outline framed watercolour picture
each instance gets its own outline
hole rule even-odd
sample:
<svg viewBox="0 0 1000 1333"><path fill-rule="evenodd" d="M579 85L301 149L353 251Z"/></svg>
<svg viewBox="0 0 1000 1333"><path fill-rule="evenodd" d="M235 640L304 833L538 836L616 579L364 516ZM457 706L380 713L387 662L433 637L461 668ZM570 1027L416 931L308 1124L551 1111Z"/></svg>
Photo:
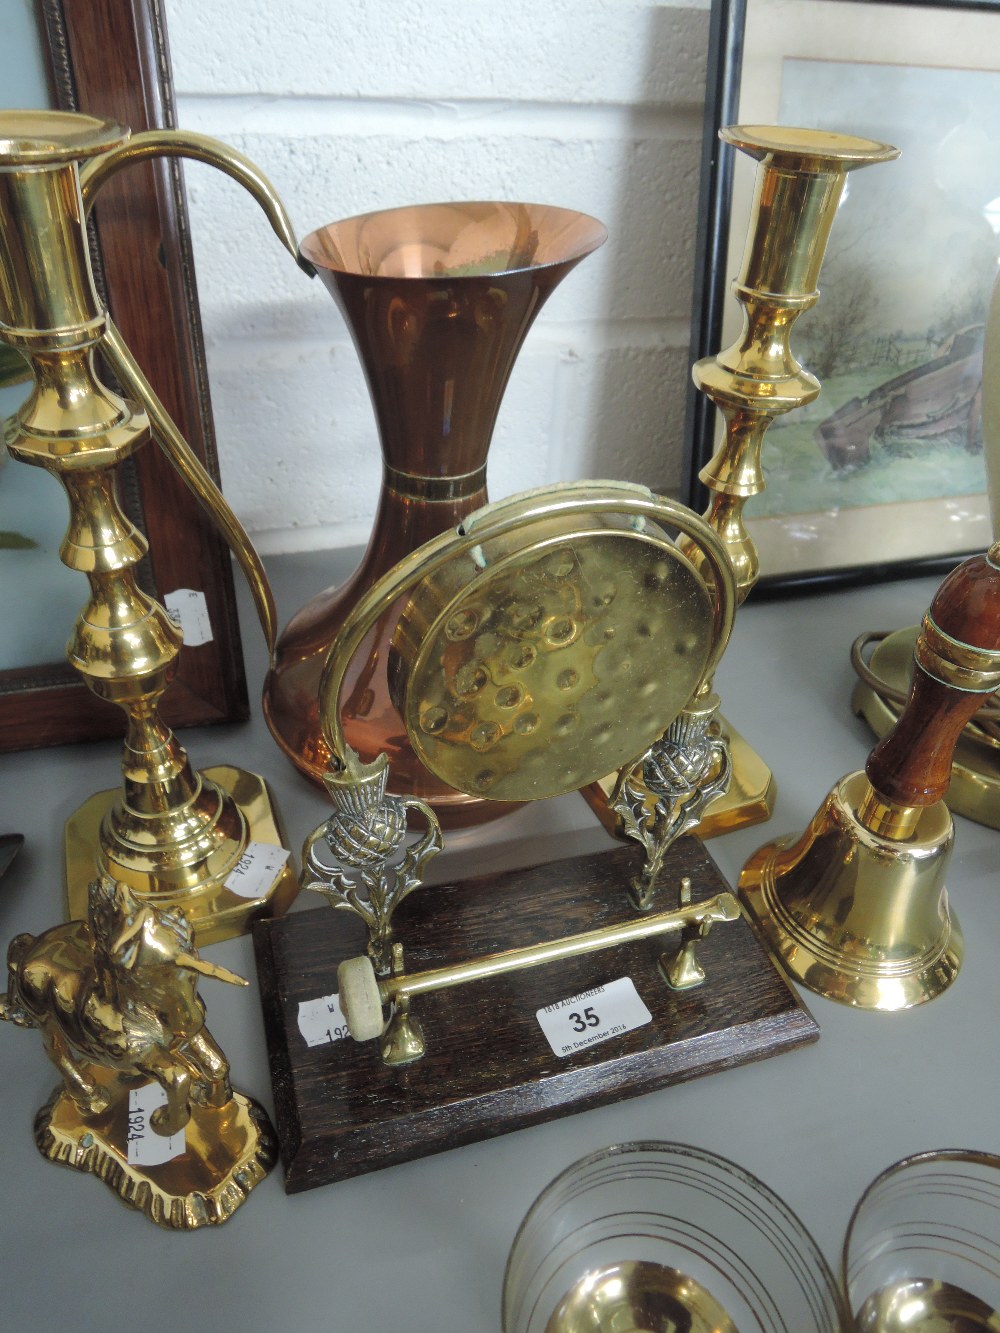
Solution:
<svg viewBox="0 0 1000 1333"><path fill-rule="evenodd" d="M745 521L760 554L762 587L858 581L940 568L992 542L982 438L982 346L986 311L1000 262L1000 3L869 3L864 0L716 0L702 199L704 276L695 309L694 356L712 355L738 337L740 313L728 285L738 272L753 189L754 162L713 143L722 123L772 124L832 130L895 144L903 151L895 163L851 174L823 263L820 300L793 327L792 350L823 385L819 399L770 425L761 456L767 488L746 503ZM716 424L703 403L689 414L688 502L701 507L697 471L714 451Z"/></svg>

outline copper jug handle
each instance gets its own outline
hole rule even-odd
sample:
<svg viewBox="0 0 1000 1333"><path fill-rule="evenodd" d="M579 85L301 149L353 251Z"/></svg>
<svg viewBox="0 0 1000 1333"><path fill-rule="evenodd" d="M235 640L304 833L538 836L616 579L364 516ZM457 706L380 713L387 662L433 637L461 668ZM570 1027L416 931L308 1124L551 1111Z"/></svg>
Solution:
<svg viewBox="0 0 1000 1333"><path fill-rule="evenodd" d="M208 513L240 565L250 587L271 658L277 637L276 609L266 572L247 532L158 397L110 318L100 347L126 392L142 403L148 415L153 436L184 481ZM124 144L93 159L80 170L80 184L85 210L89 211L101 186L123 166L157 156L187 157L217 167L246 188L263 209L277 237L308 276L314 276L314 269L300 254L286 210L268 179L250 159L212 138L185 131L158 129L136 133Z"/></svg>

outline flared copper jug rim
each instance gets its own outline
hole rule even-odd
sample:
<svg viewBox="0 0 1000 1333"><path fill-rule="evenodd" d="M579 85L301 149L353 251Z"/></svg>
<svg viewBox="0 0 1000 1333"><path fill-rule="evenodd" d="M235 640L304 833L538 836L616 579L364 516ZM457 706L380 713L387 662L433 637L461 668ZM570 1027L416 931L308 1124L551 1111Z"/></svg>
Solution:
<svg viewBox="0 0 1000 1333"><path fill-rule="evenodd" d="M378 280L452 281L465 277L496 277L572 263L595 251L607 238L607 229L598 219L580 211L557 206L509 201L454 201L404 206L355 215L317 228L300 242L300 255L320 269Z"/></svg>

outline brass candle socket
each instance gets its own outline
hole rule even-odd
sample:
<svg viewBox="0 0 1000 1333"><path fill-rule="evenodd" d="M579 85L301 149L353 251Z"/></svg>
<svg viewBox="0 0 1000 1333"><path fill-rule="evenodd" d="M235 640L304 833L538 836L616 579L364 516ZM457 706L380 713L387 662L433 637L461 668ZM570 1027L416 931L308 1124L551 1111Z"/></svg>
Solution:
<svg viewBox="0 0 1000 1333"><path fill-rule="evenodd" d="M817 279L848 171L898 157L896 148L851 136L781 127L735 126L720 130L720 138L759 161L743 261L731 290L742 308L743 324L739 338L726 350L697 362L692 371L695 384L723 414L726 432L717 452L698 475L712 493L704 518L725 546L735 573L738 605L744 600L760 574L757 551L742 518L747 499L765 489L760 457L764 436L774 418L810 403L820 392L819 381L801 366L791 350L790 337L795 320L818 301ZM769 767L721 716L716 721L732 755L732 778L726 791L714 797L699 820L698 833L706 838L769 818L774 806L774 783ZM610 775L584 793L606 825L620 835L625 829L611 801L617 775ZM701 557L685 537L680 545L700 567Z"/></svg>
<svg viewBox="0 0 1000 1333"><path fill-rule="evenodd" d="M86 206L102 181L131 160L158 152L189 154L216 163L240 179L263 206L282 242L295 254L294 238L281 204L253 166L211 140L164 131L149 132L130 145L128 130L112 122L60 112L0 112L0 339L24 354L36 379L28 400L4 428L8 448L13 458L48 470L65 488L70 504L70 524L60 552L63 563L87 576L91 593L69 640L67 656L96 696L122 708L127 718L122 790L92 796L71 818L67 827L67 877L71 917L85 916L87 887L97 869L164 906L182 905L202 943L241 932L255 913L282 908L296 892L295 874L283 863L258 875L252 890L236 892L226 883L244 857L260 845L281 845L282 835L263 779L226 765L199 775L157 712L158 700L171 681L181 646L181 632L163 608L139 588L134 571L148 546L118 504L116 467L153 434L222 531L249 577L270 648L275 640L274 610L266 578L248 537L159 402L115 330L94 286L85 233ZM130 397L122 397L103 382L94 362L97 350L105 356Z"/></svg>

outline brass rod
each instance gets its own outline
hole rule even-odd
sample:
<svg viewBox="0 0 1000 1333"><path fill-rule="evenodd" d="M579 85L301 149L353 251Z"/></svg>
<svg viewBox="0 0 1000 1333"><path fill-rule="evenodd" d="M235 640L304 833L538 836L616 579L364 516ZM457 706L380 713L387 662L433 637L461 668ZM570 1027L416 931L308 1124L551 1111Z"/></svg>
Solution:
<svg viewBox="0 0 1000 1333"><path fill-rule="evenodd" d="M263 564L245 529L157 396L113 322L109 318L101 347L109 365L125 389L142 405L148 416L152 434L193 495L197 498L223 537L242 569L250 588L269 652L272 659L277 635L277 615L272 593Z"/></svg>
<svg viewBox="0 0 1000 1333"><path fill-rule="evenodd" d="M574 957L708 922L735 920L740 914L738 903L731 893L723 892L699 904L563 938L558 940L492 954L465 963L440 967L412 974L378 979L379 994L383 1005L396 1004L419 995L514 971L542 965L565 958Z"/></svg>

